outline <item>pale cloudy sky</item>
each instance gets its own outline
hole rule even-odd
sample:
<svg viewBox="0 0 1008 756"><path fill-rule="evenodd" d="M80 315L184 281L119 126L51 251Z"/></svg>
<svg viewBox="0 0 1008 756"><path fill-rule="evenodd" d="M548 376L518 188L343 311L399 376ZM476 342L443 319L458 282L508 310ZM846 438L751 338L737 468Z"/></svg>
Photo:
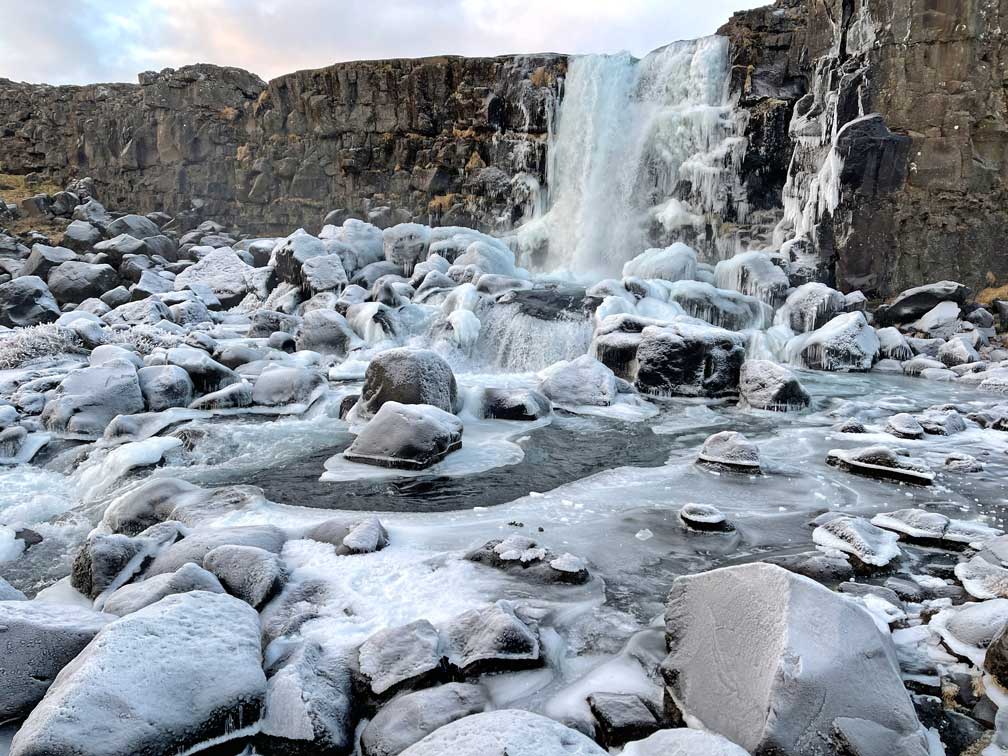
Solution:
<svg viewBox="0 0 1008 756"><path fill-rule="evenodd" d="M571 53L631 51L638 56L667 42L711 34L736 10L764 5L766 0L101 0L0 0L0 77L22 81L54 83L134 82L138 72L202 61L245 68L267 79L298 69L320 67L342 60L421 56L441 54L484 55L546 51Z"/></svg>

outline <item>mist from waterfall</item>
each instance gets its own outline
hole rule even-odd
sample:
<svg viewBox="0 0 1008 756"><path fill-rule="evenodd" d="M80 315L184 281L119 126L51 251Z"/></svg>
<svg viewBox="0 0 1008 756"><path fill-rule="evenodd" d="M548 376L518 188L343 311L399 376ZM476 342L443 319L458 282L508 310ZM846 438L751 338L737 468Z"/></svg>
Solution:
<svg viewBox="0 0 1008 756"><path fill-rule="evenodd" d="M711 242L725 216L745 215L738 175L745 148L745 115L733 106L728 84L728 40L722 37L710 37L670 44L638 60L629 54L580 56L571 60L556 123L550 138L548 173L548 211L527 230L549 246L543 269L567 271L578 274L618 274L623 264L652 244Z"/></svg>

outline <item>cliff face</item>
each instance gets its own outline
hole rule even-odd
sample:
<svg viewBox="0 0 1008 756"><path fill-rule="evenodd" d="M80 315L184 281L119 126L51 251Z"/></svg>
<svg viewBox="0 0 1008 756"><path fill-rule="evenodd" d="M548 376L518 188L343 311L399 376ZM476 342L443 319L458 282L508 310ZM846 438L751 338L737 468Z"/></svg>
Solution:
<svg viewBox="0 0 1008 756"><path fill-rule="evenodd" d="M242 70L203 65L140 75L140 84L57 87L0 82L0 173L34 173L60 184L74 177L92 176L108 206L183 213L190 209L258 233L281 232L300 225L317 225L327 211L341 208L388 223L409 218L443 224L464 222L489 231L508 227L533 211L545 173L546 136L567 58L548 55L485 59L441 58L348 63L284 76L267 84Z"/></svg>
<svg viewBox="0 0 1008 756"><path fill-rule="evenodd" d="M1008 283L1008 258L1003 249L1008 222L1008 112L1005 87L1008 80L1008 55L1002 30L1008 28L1008 3L1003 0L781 0L774 6L737 14L721 31L733 40L734 80L743 105L751 111L749 161L758 180L749 180L753 201L767 203L780 190L783 218L776 239L796 260L805 256L820 274L845 290L859 288L881 297L926 280L952 278L976 287Z"/></svg>

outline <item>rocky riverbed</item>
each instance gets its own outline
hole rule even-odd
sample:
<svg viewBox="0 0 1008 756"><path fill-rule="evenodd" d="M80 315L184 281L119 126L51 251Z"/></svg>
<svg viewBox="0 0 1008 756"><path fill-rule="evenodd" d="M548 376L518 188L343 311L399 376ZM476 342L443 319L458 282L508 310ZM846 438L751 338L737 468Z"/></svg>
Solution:
<svg viewBox="0 0 1008 756"><path fill-rule="evenodd" d="M609 280L553 276L524 269L524 239L407 223L381 228L356 218L334 218L318 232L257 239L209 220L194 227L167 216L111 213L86 179L35 202L50 220L44 230L0 236L0 753L27 754L528 754L999 754L1008 744L1008 543L1004 521L1008 444L1008 353L1001 340L1005 303L978 304L967 287L946 280L910 290L883 304L805 280L784 259L753 251L710 265L684 244L644 251ZM22 211L0 203L8 221Z"/></svg>

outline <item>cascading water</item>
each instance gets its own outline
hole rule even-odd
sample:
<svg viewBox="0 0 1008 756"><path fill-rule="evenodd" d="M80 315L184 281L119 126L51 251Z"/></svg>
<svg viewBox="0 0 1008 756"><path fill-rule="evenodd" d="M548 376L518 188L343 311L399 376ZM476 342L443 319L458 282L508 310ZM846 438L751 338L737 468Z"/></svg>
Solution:
<svg viewBox="0 0 1008 756"><path fill-rule="evenodd" d="M627 54L582 56L571 60L555 130L550 138L548 174L549 211L524 231L549 245L543 268L586 274L618 273L624 263L651 245L684 241L707 252L715 251L719 226L727 219L742 219L747 211L738 171L745 151L745 112L734 107L728 84L728 40L717 36L667 45L639 60Z"/></svg>

